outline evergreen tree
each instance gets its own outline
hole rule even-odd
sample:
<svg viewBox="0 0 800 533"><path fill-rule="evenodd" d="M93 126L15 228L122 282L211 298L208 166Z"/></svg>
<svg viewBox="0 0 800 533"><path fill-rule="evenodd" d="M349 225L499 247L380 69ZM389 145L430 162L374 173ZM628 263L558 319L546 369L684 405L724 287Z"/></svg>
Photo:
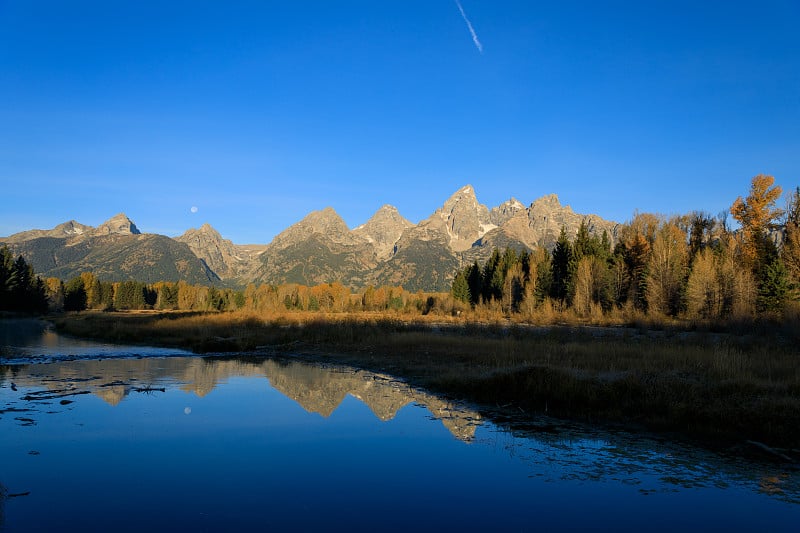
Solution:
<svg viewBox="0 0 800 533"><path fill-rule="evenodd" d="M81 311L87 309L87 297L85 288L82 280L80 276L73 278L66 283L64 289L64 311Z"/></svg>
<svg viewBox="0 0 800 533"><path fill-rule="evenodd" d="M114 288L112 283L108 282L99 282L100 296L100 309L104 310L108 310L113 309L114 292Z"/></svg>
<svg viewBox="0 0 800 533"><path fill-rule="evenodd" d="M755 273L757 288L756 307L759 312L777 312L781 311L790 288L786 267L780 257L776 245L764 235L760 240L757 253L758 259L758 268Z"/></svg>
<svg viewBox="0 0 800 533"><path fill-rule="evenodd" d="M501 256L498 249L494 249L489 259L484 266L482 278L482 296L484 301L487 302L494 298L500 299L502 293L502 282L497 287L497 282L496 274L500 268Z"/></svg>
<svg viewBox="0 0 800 533"><path fill-rule="evenodd" d="M219 290L214 287L210 287L208 291L207 301L207 305L209 310L221 311L224 307L224 299L222 295Z"/></svg>
<svg viewBox="0 0 800 533"><path fill-rule="evenodd" d="M148 298L146 285L142 283L134 281L123 281L117 287L114 296L114 307L119 310L138 310L147 308L148 304L148 299L152 299L152 297Z"/></svg>
<svg viewBox="0 0 800 533"><path fill-rule="evenodd" d="M178 291L176 286L170 283L165 283L159 288L158 304L157 304L160 309L177 309L178 301Z"/></svg>
<svg viewBox="0 0 800 533"><path fill-rule="evenodd" d="M778 312L782 311L790 287L788 281L787 271L783 263L779 257L774 257L769 264L765 266L760 278L756 303L759 311L764 312Z"/></svg>
<svg viewBox="0 0 800 533"><path fill-rule="evenodd" d="M793 299L800 299L800 187L797 187L788 202L786 213L786 219L784 227L784 235L781 253L781 257L786 268L791 292Z"/></svg>
<svg viewBox="0 0 800 533"><path fill-rule="evenodd" d="M33 267L29 265L21 255L15 261L8 248L4 247L0 249L0 310L27 312L42 312L47 310L47 295L45 283L34 273Z"/></svg>
<svg viewBox="0 0 800 533"><path fill-rule="evenodd" d="M459 271L454 279L451 289L451 294L454 299L467 303L471 303L471 296L469 282L469 272L471 271L471 267L467 267Z"/></svg>
<svg viewBox="0 0 800 533"><path fill-rule="evenodd" d="M566 234L566 230L563 225L555 247L552 253L552 277L551 296L561 302L562 304L566 303L571 291L574 259L571 243L569 241Z"/></svg>
<svg viewBox="0 0 800 533"><path fill-rule="evenodd" d="M585 256L591 255L595 255L596 251L595 243L593 243L588 231L588 227L583 219L582 220L575 238L572 243L573 257L576 263Z"/></svg>
<svg viewBox="0 0 800 533"><path fill-rule="evenodd" d="M480 301L483 289L483 279L482 272L476 260L470 268L469 266L469 271L467 275L468 286L470 295L470 303L474 306L481 302Z"/></svg>
<svg viewBox="0 0 800 533"><path fill-rule="evenodd" d="M546 298L552 294L553 280L553 273L551 255L543 250L538 256L535 269L537 274L535 289L534 292L537 304L543 302Z"/></svg>
<svg viewBox="0 0 800 533"><path fill-rule="evenodd" d="M617 295L618 303L631 302L637 309L646 310L647 302L646 298L647 280L647 266L651 248L650 243L645 236L638 231L629 235L626 240L618 244L615 250L617 256L615 268L615 283L622 283L621 290ZM624 266L624 273L620 273L619 268Z"/></svg>

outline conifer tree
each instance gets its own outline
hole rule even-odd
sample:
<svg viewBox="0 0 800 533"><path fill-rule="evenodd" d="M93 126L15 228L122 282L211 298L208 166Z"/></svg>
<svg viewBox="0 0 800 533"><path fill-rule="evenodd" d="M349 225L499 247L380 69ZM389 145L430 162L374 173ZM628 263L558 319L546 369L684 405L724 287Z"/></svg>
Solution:
<svg viewBox="0 0 800 533"><path fill-rule="evenodd" d="M83 281L79 276L68 281L64 287L64 311L81 311L87 309L87 297Z"/></svg>
<svg viewBox="0 0 800 533"><path fill-rule="evenodd" d="M470 295L470 303L474 306L481 302L480 301L483 289L483 281L482 272L476 260L469 269L467 276Z"/></svg>
<svg viewBox="0 0 800 533"><path fill-rule="evenodd" d="M563 225L555 247L552 253L552 277L551 296L559 301L562 305L566 304L571 291L574 258L571 244L566 234L566 230Z"/></svg>
<svg viewBox="0 0 800 533"><path fill-rule="evenodd" d="M454 299L466 303L471 303L471 296L468 277L471 267L467 267L466 269L463 269L458 272L452 284L451 293Z"/></svg>
<svg viewBox="0 0 800 533"><path fill-rule="evenodd" d="M792 298L796 300L800 299L800 187L797 187L790 198L787 207L783 243L781 253L781 257L786 268L790 291Z"/></svg>

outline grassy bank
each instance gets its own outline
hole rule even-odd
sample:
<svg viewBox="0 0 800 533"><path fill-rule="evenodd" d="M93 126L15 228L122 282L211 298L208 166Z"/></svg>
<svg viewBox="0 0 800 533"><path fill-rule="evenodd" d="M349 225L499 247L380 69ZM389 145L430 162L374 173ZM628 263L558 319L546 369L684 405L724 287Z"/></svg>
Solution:
<svg viewBox="0 0 800 533"><path fill-rule="evenodd" d="M229 352L289 353L390 373L437 392L493 406L502 406L527 413L540 413L598 421L638 423L654 429L675 430L698 436L726 439L750 439L785 448L800 448L800 355L795 344L765 330L743 334L667 330L653 331L639 328L539 327L501 323L478 324L443 318L409 321L378 315L311 315L303 313L262 316L234 313L82 313L54 318L58 330L71 335L129 343L139 343L188 348L200 353Z"/></svg>

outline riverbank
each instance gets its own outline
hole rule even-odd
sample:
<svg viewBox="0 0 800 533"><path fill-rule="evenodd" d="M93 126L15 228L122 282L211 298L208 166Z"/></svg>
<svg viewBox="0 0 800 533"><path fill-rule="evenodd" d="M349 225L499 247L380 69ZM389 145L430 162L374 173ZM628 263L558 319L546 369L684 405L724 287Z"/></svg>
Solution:
<svg viewBox="0 0 800 533"><path fill-rule="evenodd" d="M765 331L743 334L562 326L535 327L502 323L478 324L451 319L405 321L384 315L312 315L301 313L265 317L236 313L82 313L52 317L60 333L108 341L186 348L198 353L295 354L299 357L352 365L397 376L432 391L490 406L585 420L641 425L650 429L677 431L697 437L727 441L757 440L793 453L800 448L800 357L797 346Z"/></svg>

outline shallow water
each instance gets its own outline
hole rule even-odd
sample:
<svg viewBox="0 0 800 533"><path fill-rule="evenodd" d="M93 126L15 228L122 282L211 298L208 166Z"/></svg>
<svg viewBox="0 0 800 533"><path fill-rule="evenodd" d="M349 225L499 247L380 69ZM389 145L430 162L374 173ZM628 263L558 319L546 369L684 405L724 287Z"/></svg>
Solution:
<svg viewBox="0 0 800 533"><path fill-rule="evenodd" d="M795 531L800 520L800 480L796 471L765 461L746 459L652 436L536 418L523 425L519 420L489 421L477 410L411 387L388 376L347 368L313 365L287 359L195 357L177 351L76 342L31 328L14 327L28 340L5 333L4 365L0 369L0 478L6 493L0 500L0 518L4 531L60 530L103 531L259 529L426 530L455 529L746 530Z"/></svg>

